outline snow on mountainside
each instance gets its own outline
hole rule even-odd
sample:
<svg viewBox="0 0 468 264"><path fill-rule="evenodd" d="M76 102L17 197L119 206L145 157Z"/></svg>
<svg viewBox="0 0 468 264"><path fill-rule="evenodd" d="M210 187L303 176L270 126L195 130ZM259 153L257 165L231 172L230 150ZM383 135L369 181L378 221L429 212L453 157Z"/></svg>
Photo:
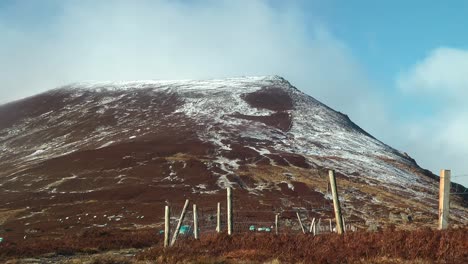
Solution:
<svg viewBox="0 0 468 264"><path fill-rule="evenodd" d="M134 205L135 201L159 201L172 195L170 189L179 191L181 195L222 196L221 189L228 185L245 194L245 204L250 203L250 196L283 197L297 202L302 198L315 197L310 206L329 201L326 191L326 168L335 169L338 173L349 215L360 219L386 217L388 211L404 209L419 210L421 218L429 221L437 212L437 182L430 173L422 169L408 156L382 143L361 129L345 115L335 111L311 97L306 95L279 76L267 76L198 81L145 81L78 83L52 90L42 94L0 106L0 147L2 154L0 165L1 207L8 211L19 210L9 221L17 229L20 224L33 223L46 229L60 229L60 224L51 226L45 224L43 218L80 217L77 229L89 225L79 216L82 209L101 211L103 203L110 212L105 215L118 214L117 206L132 207L135 215L152 209ZM454 220L466 222L467 210L463 206L454 208ZM125 223L135 225L146 220L139 218ZM85 201L93 200L100 204L84 205ZM285 206L283 202L274 206Z"/></svg>

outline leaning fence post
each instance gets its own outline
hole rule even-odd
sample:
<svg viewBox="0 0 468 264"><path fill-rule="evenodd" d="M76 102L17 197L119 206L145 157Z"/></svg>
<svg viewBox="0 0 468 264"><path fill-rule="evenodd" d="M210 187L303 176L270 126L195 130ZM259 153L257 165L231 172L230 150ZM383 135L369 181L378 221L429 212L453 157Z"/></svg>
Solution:
<svg viewBox="0 0 468 264"><path fill-rule="evenodd" d="M217 217L216 232L220 233L221 231L221 204L219 201L217 204Z"/></svg>
<svg viewBox="0 0 468 264"><path fill-rule="evenodd" d="M343 228L343 224L341 214L340 202L339 201L338 195L336 182L335 173L333 170L329 170L329 176L332 193L334 208L335 213L336 225L337 232L338 234L342 234L344 229Z"/></svg>
<svg viewBox="0 0 468 264"><path fill-rule="evenodd" d="M194 239L198 239L199 238L198 229L198 220L197 209L197 205L195 204L193 204L193 214L194 230Z"/></svg>
<svg viewBox="0 0 468 264"><path fill-rule="evenodd" d="M302 223L302 221L300 217L299 212L296 212L297 217L301 228L304 235L306 233L304 227Z"/></svg>
<svg viewBox="0 0 468 264"><path fill-rule="evenodd" d="M164 247L165 247L169 246L170 242L170 207L166 205L165 208L165 220L164 237Z"/></svg>
<svg viewBox="0 0 468 264"><path fill-rule="evenodd" d="M439 199L439 213L438 211L439 220L438 229L440 230L445 229L448 227L449 215L449 205L450 193L451 171L449 170L441 170L440 180Z"/></svg>
<svg viewBox="0 0 468 264"><path fill-rule="evenodd" d="M313 218L311 223L309 233L312 233L313 231L313 229L315 225L315 218Z"/></svg>
<svg viewBox="0 0 468 264"><path fill-rule="evenodd" d="M228 187L227 190L227 215L228 235L232 235L233 231L233 227L232 210L232 191L231 187Z"/></svg>
<svg viewBox="0 0 468 264"><path fill-rule="evenodd" d="M183 219L184 219L186 210L189 204L189 200L187 199L182 210L180 217L178 221L178 223L173 236L172 240L170 244L171 246L174 245L179 233Z"/></svg>

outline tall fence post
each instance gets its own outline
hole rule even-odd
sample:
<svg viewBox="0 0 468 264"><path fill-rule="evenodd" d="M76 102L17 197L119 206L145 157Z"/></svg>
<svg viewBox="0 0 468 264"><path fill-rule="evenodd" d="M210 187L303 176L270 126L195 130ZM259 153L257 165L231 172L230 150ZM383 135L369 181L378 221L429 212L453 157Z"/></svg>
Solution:
<svg viewBox="0 0 468 264"><path fill-rule="evenodd" d="M193 214L194 230L194 239L199 239L198 228L198 220L197 209L197 205L195 204L193 204Z"/></svg>
<svg viewBox="0 0 468 264"><path fill-rule="evenodd" d="M170 243L170 207L166 205L165 208L165 220L164 237L164 247L168 247Z"/></svg>
<svg viewBox="0 0 468 264"><path fill-rule="evenodd" d="M338 234L342 234L344 229L343 226L341 211L336 182L335 173L333 170L329 170L329 177L333 200L336 223L336 227L337 231Z"/></svg>
<svg viewBox="0 0 468 264"><path fill-rule="evenodd" d="M175 244L177 238L181 227L182 222L185 216L186 210L189 204L189 200L187 199L182 210L180 217L178 221L178 223L173 236L172 240L170 244L171 246Z"/></svg>
<svg viewBox="0 0 468 264"><path fill-rule="evenodd" d="M228 235L232 235L233 231L233 227L232 208L232 189L233 188L229 187L227 189L227 219L228 231Z"/></svg>
<svg viewBox="0 0 468 264"><path fill-rule="evenodd" d="M279 215L277 212L275 215L275 234L277 235L279 234L278 225L279 219Z"/></svg>
<svg viewBox="0 0 468 264"><path fill-rule="evenodd" d="M449 170L441 170L440 180L439 201L439 210L438 214L439 218L439 222L438 229L441 230L445 229L448 227L449 215L449 205L450 193L451 171Z"/></svg>
<svg viewBox="0 0 468 264"><path fill-rule="evenodd" d="M221 204L219 201L217 204L217 219L216 232L220 233L221 231Z"/></svg>

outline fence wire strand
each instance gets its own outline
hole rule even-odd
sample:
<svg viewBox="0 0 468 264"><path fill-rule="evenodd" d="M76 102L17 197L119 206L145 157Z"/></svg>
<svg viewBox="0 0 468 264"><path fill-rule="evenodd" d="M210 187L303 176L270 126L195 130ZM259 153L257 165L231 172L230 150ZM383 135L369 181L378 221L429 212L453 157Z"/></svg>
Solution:
<svg viewBox="0 0 468 264"><path fill-rule="evenodd" d="M276 234L276 229L275 216L278 215L278 233L299 234L303 234L296 212L300 216L304 229L308 234L311 229L312 219L311 214L324 213L332 216L333 209L330 207L324 208L312 208L306 209L302 208L292 209L254 210L236 210L234 207L233 218L233 233L267 233ZM198 212L198 231L201 237L205 234L216 233L217 221L217 208L200 208ZM189 239L193 238L194 225L193 218L193 211L188 209L179 229L178 240ZM334 217L315 217L315 234L335 232L336 223ZM170 220L171 230L171 239L176 230L182 207L174 208L174 212ZM223 232L227 231L227 213L222 209L220 216L220 231ZM345 228L348 232L357 230L355 224L363 224L362 221L347 220L345 224Z"/></svg>

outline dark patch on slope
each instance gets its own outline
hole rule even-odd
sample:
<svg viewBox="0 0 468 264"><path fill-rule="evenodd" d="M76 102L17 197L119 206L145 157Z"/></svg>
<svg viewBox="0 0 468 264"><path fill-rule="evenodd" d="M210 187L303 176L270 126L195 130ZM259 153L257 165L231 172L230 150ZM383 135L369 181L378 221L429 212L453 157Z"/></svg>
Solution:
<svg viewBox="0 0 468 264"><path fill-rule="evenodd" d="M245 115L238 113L236 113L232 115L231 116L242 119L255 121L263 123L269 126L271 126L279 129L285 132L289 131L292 125L292 119L290 114L285 112L279 112L266 116L255 116Z"/></svg>
<svg viewBox="0 0 468 264"><path fill-rule="evenodd" d="M62 109L65 105L64 100L67 96L66 94L54 93L44 93L5 104L0 106L0 130L11 126L17 122L26 118L30 118L40 116L40 115L55 109Z"/></svg>
<svg viewBox="0 0 468 264"><path fill-rule="evenodd" d="M291 153L283 153L282 156L285 159L292 165L298 167L307 169L311 168L310 164L309 164L304 156L299 155Z"/></svg>
<svg viewBox="0 0 468 264"><path fill-rule="evenodd" d="M76 120L85 116L84 120L87 126L94 128L98 125L114 124L116 115L128 112L128 108L148 109L153 115L156 114L162 117L172 112L184 102L175 94L164 92L156 92L151 89L137 89L129 91L119 90L110 90L99 92L92 90L79 90L80 96L74 96L77 90L62 88L53 90L34 96L2 105L0 105L0 130L10 127L16 123L29 118L34 119L46 113L50 112L53 117L59 112L70 110L70 107L78 106L84 102L89 102L96 103L95 107L89 109L90 111L83 113L70 111L68 115L64 116L63 120L56 120L56 122L60 122L68 120ZM108 97L121 98L110 104L117 104L127 106L124 108L109 109L103 114L96 115L96 111L100 108L99 102L103 99ZM69 130L76 130L78 128L68 127ZM49 120L48 125L52 125Z"/></svg>
<svg viewBox="0 0 468 264"><path fill-rule="evenodd" d="M5 105L0 106L0 131L28 119L25 129L33 129L45 126L49 128L36 131L33 137L21 135L10 140L10 145L25 146L51 141L55 138L67 135L67 139L83 138L94 133L98 127L103 126L118 127L119 118L126 121L133 120L143 120L147 119L164 120L179 106L184 104L177 94L162 92L156 92L149 89L137 89L130 91L106 91L102 92L81 90L77 96L75 90L63 89L57 89L49 92ZM106 104L107 109L99 103L106 98L114 98L116 100ZM94 105L82 110L83 102ZM41 117L45 112L50 114ZM7 134L6 130L0 136ZM100 109L104 112L99 113Z"/></svg>
<svg viewBox="0 0 468 264"><path fill-rule="evenodd" d="M252 107L266 109L279 112L282 111L292 110L294 105L293 106L293 101L289 94L283 89L278 87L266 87L254 92L242 95L241 97Z"/></svg>

